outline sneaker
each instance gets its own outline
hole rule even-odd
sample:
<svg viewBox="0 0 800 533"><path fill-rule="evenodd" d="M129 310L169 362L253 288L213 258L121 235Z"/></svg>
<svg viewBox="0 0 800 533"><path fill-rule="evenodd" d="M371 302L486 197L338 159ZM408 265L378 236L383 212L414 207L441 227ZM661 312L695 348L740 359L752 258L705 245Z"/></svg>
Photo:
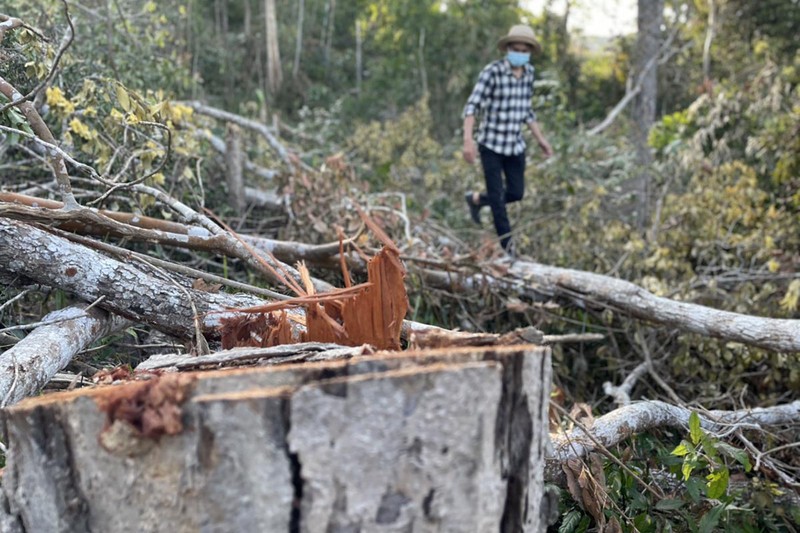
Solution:
<svg viewBox="0 0 800 533"><path fill-rule="evenodd" d="M481 225L480 212L481 206L474 203L473 198L473 192L467 192L465 196L465 200L469 208L471 218L476 224Z"/></svg>

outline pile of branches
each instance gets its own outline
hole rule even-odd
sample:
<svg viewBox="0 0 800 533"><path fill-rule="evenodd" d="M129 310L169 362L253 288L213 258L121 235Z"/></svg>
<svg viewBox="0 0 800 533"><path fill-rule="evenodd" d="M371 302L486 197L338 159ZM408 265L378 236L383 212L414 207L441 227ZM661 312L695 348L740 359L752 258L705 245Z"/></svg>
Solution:
<svg viewBox="0 0 800 533"><path fill-rule="evenodd" d="M444 252L439 234L415 233L403 200L381 207L351 199L352 187L341 190L329 186L331 175L352 185L352 172L340 156L331 157L322 168L312 168L279 139L273 127L197 102L184 103L205 119L247 130L271 148L275 169L249 161L235 140L224 142L199 129L221 160L239 162L244 170L265 180L283 180L283 187L237 190L241 176L228 179L231 202L244 202L245 213L254 206L279 212L290 227L313 227L320 237L337 234L335 241L312 244L236 232L199 202L194 206L148 180L156 173L138 176L132 165L111 175L75 158L53 134L36 104L38 95L51 84L59 65L56 58L48 76L26 95L0 76L0 92L8 99L0 114L13 108L24 116L25 126L0 126L5 141L13 134L23 139L15 149L36 157L42 176L53 174L32 187L0 191L0 274L7 299L0 307L5 322L0 330L0 397L5 407L46 388L83 385L82 373L98 371L74 360L95 343L117 332L143 327L160 341L149 349L141 371L166 367L176 370L251 364L268 359L290 362L342 357L417 347L473 344L599 342L603 335L533 335L529 329L508 335L463 333L407 320L406 272L426 290L478 296L488 293L515 304L568 306L597 310L608 309L651 324L784 353L800 353L800 322L734 313L659 297L625 280L526 261L504 262L490 249ZM731 411L707 411L686 405L659 376L658 363L647 354L620 385L607 384L607 392L620 407L601 417L582 422L553 401L554 451L548 478L567 484L592 470L590 463L575 466L574 461L597 452L613 457L608 449L637 433L661 427L687 428L691 412L699 410L702 428L722 438L738 438L759 465L786 486L799 487L793 468L755 445L751 434L786 425L798 426L800 401L766 408ZM14 306L55 290L68 294L71 302L46 315L8 323ZM163 216L148 217L136 212L88 206L75 191L78 181L98 205L110 198L131 195L149 198ZM631 401L633 387L647 376L672 402ZM241 282L213 273L219 260L234 261L247 275ZM23 27L22 21L0 14L0 42L5 32ZM156 124L167 155L172 134L167 124ZM108 371L96 374L95 382L109 382L124 376ZM401 245L395 243L376 220L399 232ZM322 343L323 348L301 345L293 353L284 346L303 342ZM225 351L238 346L252 349L236 355ZM58 56L70 45L65 38ZM580 501L579 489L571 487L574 496Z"/></svg>

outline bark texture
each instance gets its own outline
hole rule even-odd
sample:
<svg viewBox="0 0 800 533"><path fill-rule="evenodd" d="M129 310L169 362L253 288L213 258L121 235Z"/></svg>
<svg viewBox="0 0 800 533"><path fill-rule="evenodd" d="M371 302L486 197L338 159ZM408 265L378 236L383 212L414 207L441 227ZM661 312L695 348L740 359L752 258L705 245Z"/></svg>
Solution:
<svg viewBox="0 0 800 533"><path fill-rule="evenodd" d="M101 307L118 315L135 321L149 324L166 333L183 338L194 338L198 326L205 335L215 336L222 312L232 307L242 307L258 305L264 302L256 298L241 295L213 294L178 285L174 282L129 264L118 261L34 227L6 219L0 218L0 271L6 275L21 276L39 283L60 288L90 302L102 297Z"/></svg>
<svg viewBox="0 0 800 533"><path fill-rule="evenodd" d="M175 533L186 531L377 531L451 532L544 531L540 516L543 487L543 457L548 442L546 408L550 387L550 354L547 348L506 347L408 353L306 365L167 375L152 381L49 395L25 401L3 412L3 429L9 449L0 519L12 531L167 531ZM142 421L175 412L179 430L152 439L141 432ZM181 402L166 406L142 395L157 388L180 389ZM110 411L107 406L132 399L146 406L138 419L125 410Z"/></svg>
<svg viewBox="0 0 800 533"><path fill-rule="evenodd" d="M91 344L124 324L123 320L114 320L105 312L96 308L86 310L86 305L62 309L46 315L41 321L46 324L34 330L14 346L0 355L0 399L3 407L16 403L26 397L36 394L62 369L67 366L74 356Z"/></svg>

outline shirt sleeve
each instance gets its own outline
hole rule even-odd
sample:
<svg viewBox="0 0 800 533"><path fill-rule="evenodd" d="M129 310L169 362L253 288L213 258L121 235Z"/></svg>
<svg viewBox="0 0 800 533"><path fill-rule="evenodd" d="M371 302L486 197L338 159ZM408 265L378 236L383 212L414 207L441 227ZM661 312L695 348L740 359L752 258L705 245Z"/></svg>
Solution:
<svg viewBox="0 0 800 533"><path fill-rule="evenodd" d="M493 87L493 74L491 66L487 66L480 74L477 82L468 100L464 109L462 119L468 116L475 115L489 96Z"/></svg>
<svg viewBox="0 0 800 533"><path fill-rule="evenodd" d="M537 122L537 117L536 113L533 108L534 81L533 75L532 77L531 82L531 103L530 108L528 114L526 118L526 124L531 124Z"/></svg>

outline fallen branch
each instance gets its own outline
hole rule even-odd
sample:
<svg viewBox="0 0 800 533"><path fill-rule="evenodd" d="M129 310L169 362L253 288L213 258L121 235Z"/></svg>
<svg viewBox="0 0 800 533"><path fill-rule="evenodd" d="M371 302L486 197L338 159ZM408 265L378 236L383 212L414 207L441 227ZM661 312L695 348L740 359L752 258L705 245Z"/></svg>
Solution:
<svg viewBox="0 0 800 533"><path fill-rule="evenodd" d="M34 227L0 217L0 273L30 279L42 284L60 288L86 301L94 301L103 296L100 307L131 320L149 324L166 333L185 339L192 339L195 333L195 314L192 307L196 306L204 333L212 338L218 336L216 329L227 309L264 304L262 300L246 295L217 294L187 288L189 300L177 290L172 282L146 273L140 268L118 261ZM186 280L185 286L190 287L191 282Z"/></svg>
<svg viewBox="0 0 800 533"><path fill-rule="evenodd" d="M705 306L672 300L657 296L631 282L592 273L520 261L510 268L508 274L534 287L593 305L616 309L633 317L710 337L714 337L781 352L800 352L800 320L766 318L713 309Z"/></svg>
<svg viewBox="0 0 800 533"><path fill-rule="evenodd" d="M47 324L37 328L11 348L0 355L0 398L4 407L14 404L26 397L37 394L58 372L69 364L73 357L97 340L125 326L127 321L112 318L105 312L96 308L88 309L84 306L75 306L50 313L41 321Z"/></svg>
<svg viewBox="0 0 800 533"><path fill-rule="evenodd" d="M522 261L518 261L509 268L500 269L487 263L482 272L454 268L450 271L413 268L412 273L420 276L426 285L446 290L468 292L490 287L535 299L564 297L583 305L594 305L615 309L636 318L690 332L783 352L800 352L800 320L770 318L745 315L659 297L628 281L592 273ZM161 244L222 253L254 262L251 254L239 247L221 242L222 237L213 237L202 229L123 213L104 212L105 216L138 224L143 228L160 226L168 230L165 234L124 231L119 235L136 240L151 240ZM332 269L339 269L338 244L312 245L245 236L243 240L253 249L275 257L286 263L302 261ZM0 205L0 215L26 218L51 223L65 217L55 212L20 211L14 205ZM0 192L0 201L10 201L54 207L62 204ZM65 229L97 234L114 233L111 226L93 223L82 226L59 226ZM347 254L348 266L356 270L365 270L365 264L360 257ZM314 281L320 293L331 289L330 285ZM81 220L71 216L68 223L76 224Z"/></svg>
<svg viewBox="0 0 800 533"><path fill-rule="evenodd" d="M196 112L203 115L235 124L241 127L258 133L265 139L282 161L290 168L292 168L292 161L287 150L283 144L282 145L267 126L259 122L216 108L203 104L199 100L185 103Z"/></svg>
<svg viewBox="0 0 800 533"><path fill-rule="evenodd" d="M566 434L553 434L551 437L554 447L553 457L557 462L562 463L572 458L583 457L600 447L611 447L631 436L656 428L667 427L688 428L688 420L693 410L659 401L643 401L629 404L594 420L590 426L584 429L578 428ZM791 403L765 408L757 408L734 411L706 411L699 413L701 425L706 431L717 434L729 433L733 430L743 427L750 429L789 424L798 424L800 420L800 400Z"/></svg>
<svg viewBox="0 0 800 533"><path fill-rule="evenodd" d="M11 102L18 102L18 107L25 117L36 137L47 145L45 149L49 163L54 173L58 185L58 189L64 203L65 210L72 210L80 208L74 197L69 176L67 172L65 161L61 151L56 148L57 142L49 129L31 102L25 100L25 96L18 92L17 89L0 76L0 94L4 95Z"/></svg>

